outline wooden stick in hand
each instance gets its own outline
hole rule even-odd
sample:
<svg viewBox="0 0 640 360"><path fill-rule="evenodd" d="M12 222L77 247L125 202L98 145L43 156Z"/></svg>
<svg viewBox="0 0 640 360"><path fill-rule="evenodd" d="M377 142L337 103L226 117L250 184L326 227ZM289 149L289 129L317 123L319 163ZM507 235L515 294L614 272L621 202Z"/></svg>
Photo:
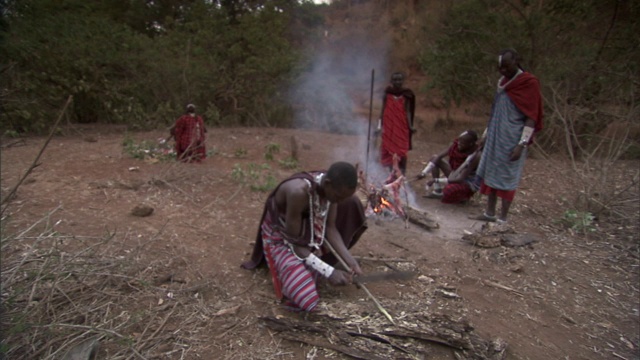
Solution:
<svg viewBox="0 0 640 360"><path fill-rule="evenodd" d="M371 300L373 301L380 312L387 317L395 326L395 323L392 317L380 303L367 288L364 284L360 283L357 278L353 281L358 287L363 289ZM324 243L347 271L352 272L352 270L337 252L329 242L327 239Z"/></svg>

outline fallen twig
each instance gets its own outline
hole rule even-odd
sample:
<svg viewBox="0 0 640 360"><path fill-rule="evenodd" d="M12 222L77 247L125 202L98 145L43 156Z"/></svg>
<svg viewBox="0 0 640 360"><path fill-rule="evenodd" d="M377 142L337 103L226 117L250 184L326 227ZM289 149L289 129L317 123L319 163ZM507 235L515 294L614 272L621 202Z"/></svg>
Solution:
<svg viewBox="0 0 640 360"><path fill-rule="evenodd" d="M513 293L521 297L525 297L523 293L519 291L501 284L493 282L488 280L484 280L483 283L486 285L505 290Z"/></svg>
<svg viewBox="0 0 640 360"><path fill-rule="evenodd" d="M354 256L354 259L364 261L386 262L412 262L412 260L396 258L380 258L370 257Z"/></svg>
<svg viewBox="0 0 640 360"><path fill-rule="evenodd" d="M178 304L178 302L176 302L169 313L166 315L162 322L150 337L145 340L135 348L132 349L135 351L139 351L145 349L146 346L149 341L155 338L155 337L161 330L167 322L168 320L173 314Z"/></svg>
<svg viewBox="0 0 640 360"><path fill-rule="evenodd" d="M366 360L372 360L383 359L385 358L378 357L371 353L364 353L360 351L347 346L339 345L334 345L327 341L318 341L311 339L302 338L299 336L295 336L286 334L281 336L285 339L291 341L295 341L305 343L312 346L320 347L329 349L345 354L350 357L355 359Z"/></svg>

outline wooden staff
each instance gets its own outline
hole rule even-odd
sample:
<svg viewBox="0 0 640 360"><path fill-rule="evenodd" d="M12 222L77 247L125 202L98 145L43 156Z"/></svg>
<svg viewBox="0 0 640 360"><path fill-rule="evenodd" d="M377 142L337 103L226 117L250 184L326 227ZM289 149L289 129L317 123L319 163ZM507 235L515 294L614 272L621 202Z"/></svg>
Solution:
<svg viewBox="0 0 640 360"><path fill-rule="evenodd" d="M358 287L363 289L371 300L373 301L380 312L386 317L395 325L393 318L391 316L384 308L380 303L366 287L365 285L361 283L356 279L354 282ZM324 243L347 271L352 272L352 270L346 263L333 247L327 239Z"/></svg>
<svg viewBox="0 0 640 360"><path fill-rule="evenodd" d="M365 179L368 175L369 152L370 146L370 133L372 118L372 107L373 99L374 77L374 69L372 69L371 76L370 98L369 119L367 138L366 164L365 165Z"/></svg>

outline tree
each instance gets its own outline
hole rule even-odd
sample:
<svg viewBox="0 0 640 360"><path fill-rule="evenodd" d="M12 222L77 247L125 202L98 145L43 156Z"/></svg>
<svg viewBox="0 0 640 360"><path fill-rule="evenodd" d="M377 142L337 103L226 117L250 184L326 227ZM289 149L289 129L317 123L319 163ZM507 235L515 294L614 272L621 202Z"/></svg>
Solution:
<svg viewBox="0 0 640 360"><path fill-rule="evenodd" d="M640 14L640 5L636 2L613 0L602 1L592 0L577 2L568 0L548 1L518 1L470 0L453 4L441 23L440 33L432 44L423 46L420 58L424 70L432 79L430 86L439 90L449 106L463 100L489 103L494 90L496 78L496 54L502 48L513 47L523 55L525 68L540 77L545 98L551 99L553 93L562 95L562 101L569 103L582 113L576 129L576 139L587 139L589 135L603 131L615 116L594 116L596 110L604 105L623 104L633 107L638 105L638 79L640 58L640 40L637 35L639 28L636 20ZM562 135L552 112L548 111L548 129L541 135L556 143ZM423 42L429 44L426 33Z"/></svg>
<svg viewBox="0 0 640 360"><path fill-rule="evenodd" d="M197 103L201 112L209 114L209 121L221 124L269 124L282 109L277 98L280 81L287 81L297 59L287 36L287 28L297 3L291 0L229 1L212 2L203 0L125 1L87 2L79 0L35 0L5 1L8 6L2 15L0 52L2 63L0 67L7 75L2 78L2 110L0 126L4 129L43 131L51 122L53 112L68 95L75 95L71 120L82 122L117 122L142 127L157 126L171 122L188 102ZM238 10L229 16L229 5Z"/></svg>

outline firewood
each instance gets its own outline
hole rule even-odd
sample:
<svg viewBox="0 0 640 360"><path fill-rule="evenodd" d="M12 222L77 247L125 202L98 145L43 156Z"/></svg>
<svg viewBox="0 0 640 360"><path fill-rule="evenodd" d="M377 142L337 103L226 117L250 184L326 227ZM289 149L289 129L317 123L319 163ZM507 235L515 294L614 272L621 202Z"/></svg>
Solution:
<svg viewBox="0 0 640 360"><path fill-rule="evenodd" d="M439 229L439 225L436 221L430 218L427 213L408 206L404 208L408 221L427 230Z"/></svg>

